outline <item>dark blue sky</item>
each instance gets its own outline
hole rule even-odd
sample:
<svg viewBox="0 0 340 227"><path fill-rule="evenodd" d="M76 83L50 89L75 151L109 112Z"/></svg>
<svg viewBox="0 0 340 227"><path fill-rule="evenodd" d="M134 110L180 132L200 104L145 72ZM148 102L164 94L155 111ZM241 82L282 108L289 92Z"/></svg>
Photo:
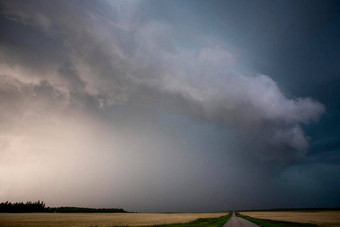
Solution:
<svg viewBox="0 0 340 227"><path fill-rule="evenodd" d="M232 209L251 209L297 207L340 207L340 184L336 177L340 174L339 94L340 88L339 46L340 4L335 1L150 1L2 1L0 14L0 97L1 115L0 145L3 158L0 162L0 181L6 186L0 189L0 200L44 200L49 206L62 205L97 207L121 207L134 211L220 211ZM60 190L70 192L60 195Z"/></svg>

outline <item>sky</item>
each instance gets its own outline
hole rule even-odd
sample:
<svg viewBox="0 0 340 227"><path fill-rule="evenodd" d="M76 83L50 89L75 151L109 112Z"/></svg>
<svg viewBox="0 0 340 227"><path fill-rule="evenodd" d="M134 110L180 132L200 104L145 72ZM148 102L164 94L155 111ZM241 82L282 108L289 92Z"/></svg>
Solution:
<svg viewBox="0 0 340 227"><path fill-rule="evenodd" d="M215 1L167 1L161 0L73 1L14 0L0 1L0 201L29 201L42 200L49 206L116 207L139 212L212 212L242 209L297 208L334 208L340 206L340 154L339 113L340 83L339 52L340 24L339 3L335 1Z"/></svg>

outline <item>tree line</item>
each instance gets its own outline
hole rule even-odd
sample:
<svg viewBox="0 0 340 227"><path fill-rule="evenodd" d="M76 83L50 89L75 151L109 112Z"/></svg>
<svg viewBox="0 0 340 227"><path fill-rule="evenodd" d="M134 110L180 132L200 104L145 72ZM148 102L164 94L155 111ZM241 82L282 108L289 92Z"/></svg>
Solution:
<svg viewBox="0 0 340 227"><path fill-rule="evenodd" d="M44 212L46 211L46 207L44 202L40 201L34 202L29 201L25 203L21 202L12 203L7 201L8 202L1 202L0 205L0 212L8 212L12 213L13 212L17 213L26 212Z"/></svg>
<svg viewBox="0 0 340 227"><path fill-rule="evenodd" d="M45 203L42 201L37 200L39 201L33 202L29 201L25 203L23 202L17 202L13 203L6 201L8 202L1 202L0 205L0 213L20 213L39 212L60 213L123 213L128 212L123 209L119 208L94 208L72 207L46 207Z"/></svg>

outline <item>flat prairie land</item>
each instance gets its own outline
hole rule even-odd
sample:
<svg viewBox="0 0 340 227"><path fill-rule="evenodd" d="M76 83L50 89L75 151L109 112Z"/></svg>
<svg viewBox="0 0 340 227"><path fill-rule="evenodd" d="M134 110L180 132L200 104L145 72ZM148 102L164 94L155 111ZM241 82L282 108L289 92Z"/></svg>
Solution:
<svg viewBox="0 0 340 227"><path fill-rule="evenodd" d="M57 226L70 227L87 227L128 226L145 226L178 223L185 223L201 218L209 218L220 217L229 213L168 213L170 214L162 213L0 213L0 227L47 227L45 226L53 227Z"/></svg>
<svg viewBox="0 0 340 227"><path fill-rule="evenodd" d="M285 212L277 211L269 211L267 212L241 212L241 214L255 218L264 219L268 219L272 220L292 222L317 224L318 226L329 227L340 226L340 211L316 211L311 212L293 211L283 211Z"/></svg>

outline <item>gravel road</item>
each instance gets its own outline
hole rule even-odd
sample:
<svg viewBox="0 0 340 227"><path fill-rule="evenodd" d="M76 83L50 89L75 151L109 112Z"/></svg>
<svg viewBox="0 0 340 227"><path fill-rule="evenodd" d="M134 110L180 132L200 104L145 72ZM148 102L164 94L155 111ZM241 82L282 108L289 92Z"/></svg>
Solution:
<svg viewBox="0 0 340 227"><path fill-rule="evenodd" d="M225 227L257 227L259 226L251 222L240 217L237 217L234 212L232 216L229 220L224 226Z"/></svg>

